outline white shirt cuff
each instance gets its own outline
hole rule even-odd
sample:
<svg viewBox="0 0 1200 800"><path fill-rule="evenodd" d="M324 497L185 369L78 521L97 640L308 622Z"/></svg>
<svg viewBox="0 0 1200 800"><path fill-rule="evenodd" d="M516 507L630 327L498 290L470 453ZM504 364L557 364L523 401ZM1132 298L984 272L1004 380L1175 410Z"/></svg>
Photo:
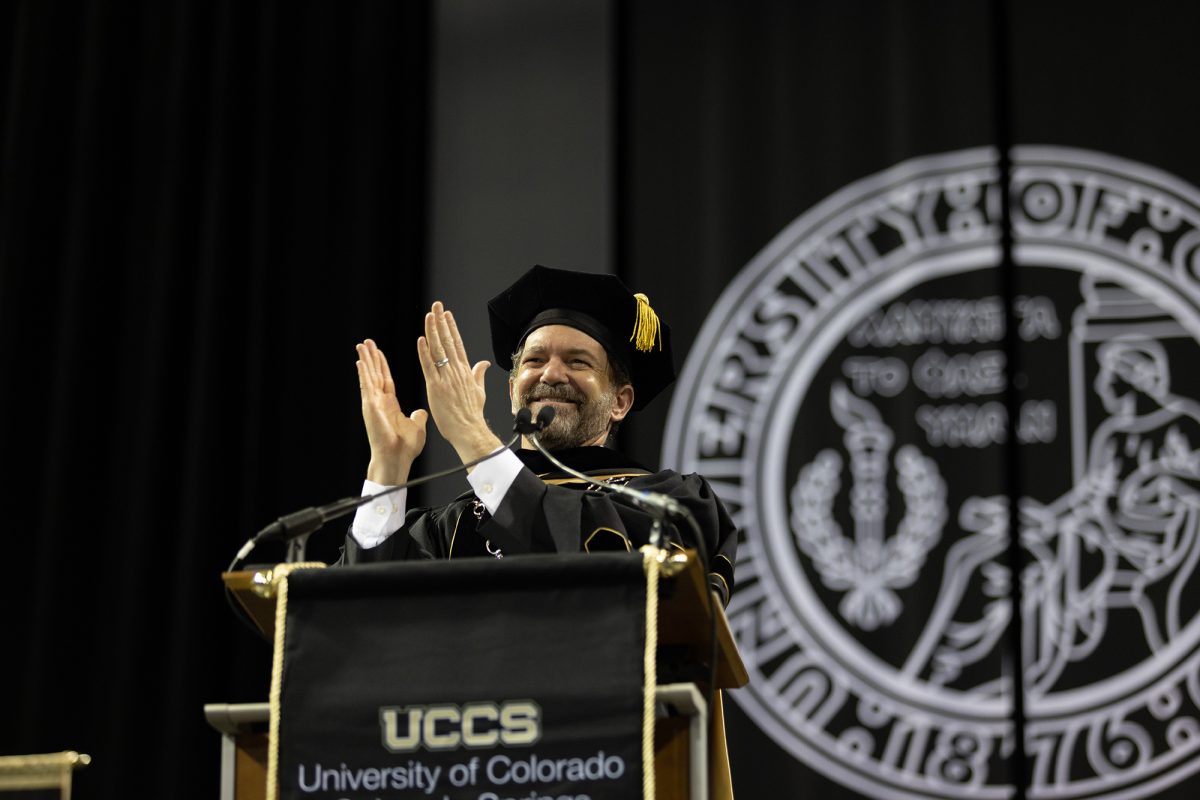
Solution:
<svg viewBox="0 0 1200 800"><path fill-rule="evenodd" d="M476 495L490 513L494 515L511 485L524 466L518 456L511 451L506 451L479 464L466 476Z"/></svg>
<svg viewBox="0 0 1200 800"><path fill-rule="evenodd" d="M374 501L358 507L351 525L351 534L361 547L370 549L378 545L402 527L406 511L407 488L396 492L379 498ZM391 487L365 479L362 491L363 496L372 495Z"/></svg>

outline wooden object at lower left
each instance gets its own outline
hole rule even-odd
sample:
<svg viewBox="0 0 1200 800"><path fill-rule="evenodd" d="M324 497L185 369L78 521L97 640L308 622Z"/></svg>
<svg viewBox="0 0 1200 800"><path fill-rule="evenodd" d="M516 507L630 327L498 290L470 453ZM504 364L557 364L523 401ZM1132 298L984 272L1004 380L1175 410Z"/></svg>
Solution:
<svg viewBox="0 0 1200 800"><path fill-rule="evenodd" d="M269 644L274 638L274 617L275 601L273 595L273 567L261 567L261 568L222 573L222 580L226 588L233 596L244 615L258 630Z"/></svg>
<svg viewBox="0 0 1200 800"><path fill-rule="evenodd" d="M11 792L49 789L58 790L61 800L71 800L72 775L74 770L87 766L91 761L90 756L72 750L57 753L11 756L0 757L0 792Z"/></svg>

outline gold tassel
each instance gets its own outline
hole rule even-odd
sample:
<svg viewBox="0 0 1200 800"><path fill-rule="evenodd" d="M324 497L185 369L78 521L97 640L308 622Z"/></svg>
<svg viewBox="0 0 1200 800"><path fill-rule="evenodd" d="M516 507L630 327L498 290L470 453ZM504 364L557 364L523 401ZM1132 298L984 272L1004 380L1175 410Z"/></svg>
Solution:
<svg viewBox="0 0 1200 800"><path fill-rule="evenodd" d="M637 317L630 341L635 342L635 348L640 352L648 352L652 350L656 340L660 351L662 347L662 340L659 320L657 315L651 307L647 295L640 293L634 295L637 302Z"/></svg>

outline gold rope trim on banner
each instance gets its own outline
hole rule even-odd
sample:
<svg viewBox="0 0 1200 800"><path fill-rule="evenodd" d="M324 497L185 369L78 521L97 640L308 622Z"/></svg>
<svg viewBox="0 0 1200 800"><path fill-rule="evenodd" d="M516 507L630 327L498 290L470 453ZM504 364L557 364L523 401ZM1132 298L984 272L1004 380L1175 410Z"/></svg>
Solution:
<svg viewBox="0 0 1200 800"><path fill-rule="evenodd" d="M269 695L269 741L266 795L267 800L278 800L279 739L286 617L288 586L288 576L293 571L301 569L324 568L325 564L321 562L300 562L298 563L277 565L269 574L268 580L273 588L276 602L275 613L274 647L271 685Z"/></svg>
<svg viewBox="0 0 1200 800"><path fill-rule="evenodd" d="M654 742L657 674L656 660L658 627L658 585L662 561L668 556L666 551L647 545L640 548L643 554L647 588L646 601L646 628L644 658L644 683L642 749L643 773L643 800L656 800L656 786Z"/></svg>

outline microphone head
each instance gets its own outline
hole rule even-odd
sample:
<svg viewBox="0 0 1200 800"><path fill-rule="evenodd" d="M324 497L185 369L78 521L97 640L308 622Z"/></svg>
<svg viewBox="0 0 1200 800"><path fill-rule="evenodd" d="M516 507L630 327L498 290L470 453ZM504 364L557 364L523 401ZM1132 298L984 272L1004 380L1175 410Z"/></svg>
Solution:
<svg viewBox="0 0 1200 800"><path fill-rule="evenodd" d="M536 426L538 431L544 430L554 419L556 412L555 408L547 405L542 407L539 411L536 418Z"/></svg>
<svg viewBox="0 0 1200 800"><path fill-rule="evenodd" d="M532 411L527 407L522 407L516 412L513 428L515 433L527 434L536 431L536 427L532 421Z"/></svg>

